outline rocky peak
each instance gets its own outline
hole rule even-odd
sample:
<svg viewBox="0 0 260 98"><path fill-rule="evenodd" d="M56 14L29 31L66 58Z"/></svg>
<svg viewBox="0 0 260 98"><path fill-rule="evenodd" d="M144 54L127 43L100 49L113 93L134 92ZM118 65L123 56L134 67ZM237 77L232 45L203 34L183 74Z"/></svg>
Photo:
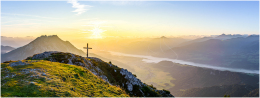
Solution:
<svg viewBox="0 0 260 98"><path fill-rule="evenodd" d="M4 61L15 60L22 60L29 56L47 51L53 51L68 52L79 55L85 55L85 53L81 50L78 49L70 43L71 42L61 40L57 35L53 35L49 36L44 35L44 36L39 37L34 40L28 44L24 46L13 50L3 55L1 59L4 63Z"/></svg>
<svg viewBox="0 0 260 98"><path fill-rule="evenodd" d="M52 35L46 36L48 35L43 35L35 39L39 39L35 41L43 41L48 42L53 41L57 41L64 42L56 35Z"/></svg>

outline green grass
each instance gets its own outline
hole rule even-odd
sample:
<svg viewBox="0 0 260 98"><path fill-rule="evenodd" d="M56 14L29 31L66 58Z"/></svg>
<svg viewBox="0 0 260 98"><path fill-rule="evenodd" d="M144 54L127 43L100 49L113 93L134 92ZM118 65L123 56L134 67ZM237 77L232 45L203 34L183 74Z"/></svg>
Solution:
<svg viewBox="0 0 260 98"><path fill-rule="evenodd" d="M39 62L32 62L28 59L29 65L20 66L12 67L8 66L9 63L2 63L1 66L2 70L1 71L1 97L15 97L13 96L21 97L28 97L26 96L35 97L41 96L44 97L53 97L57 96L62 97L93 97L91 96L98 97L128 97L125 91L119 88L120 87L113 86L104 81L100 78L94 75L88 70L80 66L72 65L61 63L42 60L35 60ZM38 69L37 73L30 72L28 75L22 72L23 69ZM12 79L11 77L6 78L5 76L10 75L15 75ZM46 76L43 76L42 73L46 73ZM30 77L35 76L37 77ZM33 82L34 84L30 83Z"/></svg>

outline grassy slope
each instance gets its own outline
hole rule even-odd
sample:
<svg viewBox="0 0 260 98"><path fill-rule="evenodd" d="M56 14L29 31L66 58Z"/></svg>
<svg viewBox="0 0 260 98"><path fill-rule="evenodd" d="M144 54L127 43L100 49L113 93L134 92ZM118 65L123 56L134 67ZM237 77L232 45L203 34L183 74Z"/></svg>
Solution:
<svg viewBox="0 0 260 98"><path fill-rule="evenodd" d="M146 97L156 97L165 96L163 97L169 96L170 92L166 90L162 90L165 92L161 94L160 95L159 91L155 91L156 89L153 85L149 85L142 87L136 86L138 85L133 85L133 89L132 91L128 91L126 83L128 80L124 78L126 76L121 74L120 73L121 68L118 67L114 65L110 65L110 64L101 60L99 62L99 60L97 61L92 58L85 58L81 57L78 55L74 55L75 57L76 58L72 59L72 63L80 66L79 62L80 63L84 63L84 60L89 61L93 64L93 66L83 65L84 66L91 70L95 70L99 75L103 75L107 77L108 81L113 85L119 86L119 87L125 91L128 95L133 96L143 97L143 92ZM51 56L47 58L45 58L45 60L49 60L54 61L52 60L59 62L68 63L70 58L73 56L69 53L66 53L58 52L60 53L55 53L51 54ZM95 68L93 67L98 67L102 72L99 71ZM32 57L28 57L27 60L33 59L32 58ZM154 89L151 89L152 88Z"/></svg>
<svg viewBox="0 0 260 98"><path fill-rule="evenodd" d="M72 65L61 63L42 60L32 60L36 62L29 60L23 62L30 63L28 65L12 67L8 66L8 63L1 63L1 79L2 77L1 84L1 97L10 96L43 96L41 97L48 96L70 96L79 97L96 96L94 97L103 96L111 96L120 97L129 96L125 92L118 87L112 86L98 77L93 74L88 70L80 66ZM32 71L27 74L24 72L29 72L28 70ZM32 69L37 69L33 71ZM12 79L12 75L14 76Z"/></svg>

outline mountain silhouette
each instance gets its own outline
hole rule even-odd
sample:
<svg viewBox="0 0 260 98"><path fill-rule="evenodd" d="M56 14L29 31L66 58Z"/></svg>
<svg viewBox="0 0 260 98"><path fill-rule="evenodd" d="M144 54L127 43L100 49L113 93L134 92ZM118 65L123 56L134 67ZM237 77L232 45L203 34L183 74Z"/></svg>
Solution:
<svg viewBox="0 0 260 98"><path fill-rule="evenodd" d="M2 55L1 62L12 60L20 60L24 59L29 56L40 53L47 51L53 51L68 52L76 54L81 56L85 56L85 53L81 50L78 49L74 46L68 41L64 41L60 39L57 35L53 35L49 36L44 35L44 36L39 37L34 40L28 44L24 46L18 48L14 50Z"/></svg>
<svg viewBox="0 0 260 98"><path fill-rule="evenodd" d="M1 54L3 54L15 49L15 48L9 46L5 46L1 45Z"/></svg>

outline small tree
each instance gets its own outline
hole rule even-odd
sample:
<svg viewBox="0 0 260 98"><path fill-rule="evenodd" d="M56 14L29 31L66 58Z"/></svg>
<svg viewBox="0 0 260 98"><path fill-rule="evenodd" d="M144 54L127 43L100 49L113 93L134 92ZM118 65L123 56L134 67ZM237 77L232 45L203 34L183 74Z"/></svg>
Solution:
<svg viewBox="0 0 260 98"><path fill-rule="evenodd" d="M224 95L224 97L230 97L230 95Z"/></svg>
<svg viewBox="0 0 260 98"><path fill-rule="evenodd" d="M170 94L170 91L163 89L163 92L164 90L166 94Z"/></svg>
<svg viewBox="0 0 260 98"><path fill-rule="evenodd" d="M134 74L133 75L134 77L138 77Z"/></svg>

